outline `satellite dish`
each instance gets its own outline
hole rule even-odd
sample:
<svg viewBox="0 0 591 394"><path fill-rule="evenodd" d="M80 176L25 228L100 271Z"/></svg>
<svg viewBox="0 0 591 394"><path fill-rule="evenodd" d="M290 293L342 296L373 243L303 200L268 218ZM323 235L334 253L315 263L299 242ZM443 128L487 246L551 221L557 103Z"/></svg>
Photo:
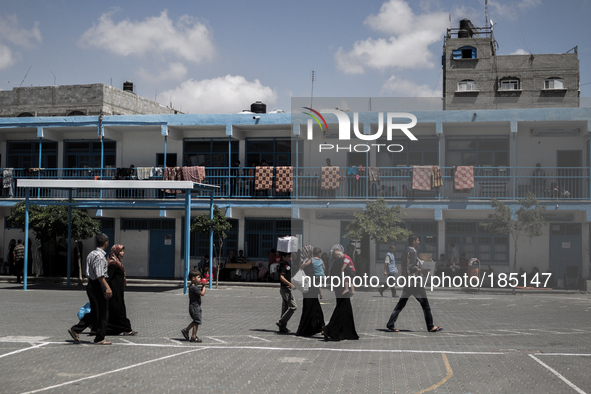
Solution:
<svg viewBox="0 0 591 394"><path fill-rule="evenodd" d="M492 19L490 19L490 23L491 29L494 27L494 23Z"/></svg>

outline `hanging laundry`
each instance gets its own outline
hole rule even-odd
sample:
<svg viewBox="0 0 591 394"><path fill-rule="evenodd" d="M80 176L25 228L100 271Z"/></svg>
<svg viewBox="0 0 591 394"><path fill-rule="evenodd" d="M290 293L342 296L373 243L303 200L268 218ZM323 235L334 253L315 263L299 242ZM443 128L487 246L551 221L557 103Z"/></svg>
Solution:
<svg viewBox="0 0 591 394"><path fill-rule="evenodd" d="M412 169L413 174L412 189L417 190L422 190L427 191L431 190L431 177L433 170L432 166L413 166L413 171Z"/></svg>
<svg viewBox="0 0 591 394"><path fill-rule="evenodd" d="M474 181L473 166L458 166L454 168L454 187L455 191L465 192L470 190L474 188Z"/></svg>
<svg viewBox="0 0 591 394"><path fill-rule="evenodd" d="M339 180L340 182L340 168L337 166L324 166L321 170L321 190L334 190L338 189L340 185Z"/></svg>
<svg viewBox="0 0 591 394"><path fill-rule="evenodd" d="M150 178L151 174L151 168L149 167L137 167L136 170L137 174L137 178L140 180L145 180Z"/></svg>
<svg viewBox="0 0 591 394"><path fill-rule="evenodd" d="M431 180L431 184L432 188L434 188L441 187L443 184L442 179L441 170L439 166L433 166L432 171Z"/></svg>
<svg viewBox="0 0 591 394"><path fill-rule="evenodd" d="M255 190L265 190L272 189L273 177L273 167L265 166L257 166L255 174Z"/></svg>
<svg viewBox="0 0 591 394"><path fill-rule="evenodd" d="M374 182L380 184L380 178L379 167L369 167L368 170L368 174L370 182Z"/></svg>
<svg viewBox="0 0 591 394"><path fill-rule="evenodd" d="M292 166L285 166L283 167L276 167L276 192L292 192L293 189L292 184Z"/></svg>

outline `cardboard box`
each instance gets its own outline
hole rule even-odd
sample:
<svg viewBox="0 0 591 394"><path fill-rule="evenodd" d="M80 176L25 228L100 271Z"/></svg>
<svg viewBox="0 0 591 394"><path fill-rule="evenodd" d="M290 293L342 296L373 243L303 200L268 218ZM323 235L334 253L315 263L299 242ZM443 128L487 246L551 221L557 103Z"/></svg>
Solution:
<svg viewBox="0 0 591 394"><path fill-rule="evenodd" d="M297 252L298 246L298 238L291 236L287 236L282 238L278 238L277 245L277 251L287 253L293 253Z"/></svg>
<svg viewBox="0 0 591 394"><path fill-rule="evenodd" d="M426 262L430 262L433 261L432 258L432 254L428 253L419 253L419 259L420 259Z"/></svg>

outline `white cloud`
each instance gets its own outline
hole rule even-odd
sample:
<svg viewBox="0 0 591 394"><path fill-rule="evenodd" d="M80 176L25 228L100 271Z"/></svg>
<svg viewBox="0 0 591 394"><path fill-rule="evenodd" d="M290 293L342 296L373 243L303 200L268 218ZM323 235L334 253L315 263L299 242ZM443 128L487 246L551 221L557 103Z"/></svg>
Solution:
<svg viewBox="0 0 591 394"><path fill-rule="evenodd" d="M512 55L528 55L531 53L525 50L520 48L515 51L509 54Z"/></svg>
<svg viewBox="0 0 591 394"><path fill-rule="evenodd" d="M367 67L382 70L390 67L409 68L432 68L436 65L433 61L434 55L428 50L428 46L441 40L448 25L448 14L443 12L430 12L416 15L405 0L390 0L383 4L378 14L367 17L364 23L378 32L391 35L387 38L369 39L355 42L352 49L348 52L339 47L335 55L337 67L345 73L363 73Z"/></svg>
<svg viewBox="0 0 591 394"><path fill-rule="evenodd" d="M143 21L132 21L128 19L118 22L113 21L113 12L103 14L99 19L98 23L86 31L79 40L79 45L83 47L95 47L123 56L131 55L142 56L146 54L166 56L172 55L180 59L198 64L203 61L212 59L215 53L215 49L212 40L212 33L206 25L187 15L183 16L175 23L169 18L165 9L158 17L147 18Z"/></svg>
<svg viewBox="0 0 591 394"><path fill-rule="evenodd" d="M405 79L400 79L392 76L383 84L381 92L383 94L389 94L401 97L442 97L442 91L440 87L435 89L425 84L419 85L413 81Z"/></svg>
<svg viewBox="0 0 591 394"><path fill-rule="evenodd" d="M11 47L27 49L34 49L38 43L42 43L42 36L38 26L38 22L35 22L33 27L29 30L22 28L16 15L10 15L4 16L0 15L0 70L6 69L15 63L20 56L19 52L15 52Z"/></svg>
<svg viewBox="0 0 591 394"><path fill-rule="evenodd" d="M188 71L186 66L182 63L178 62L173 62L169 64L167 69L161 70L158 74L154 74L142 67L139 71L139 74L142 79L155 83L164 81L169 80L178 81L183 79L186 75Z"/></svg>
<svg viewBox="0 0 591 394"><path fill-rule="evenodd" d="M262 85L258 79L251 82L246 80L243 76L226 75L225 77L221 77L197 81L192 79L185 81L177 88L163 92L159 96L159 101L168 105L171 101L174 108L181 109L186 113L237 113L250 108L250 104L258 100L264 102L268 107L276 105L277 99L277 93L269 87Z"/></svg>

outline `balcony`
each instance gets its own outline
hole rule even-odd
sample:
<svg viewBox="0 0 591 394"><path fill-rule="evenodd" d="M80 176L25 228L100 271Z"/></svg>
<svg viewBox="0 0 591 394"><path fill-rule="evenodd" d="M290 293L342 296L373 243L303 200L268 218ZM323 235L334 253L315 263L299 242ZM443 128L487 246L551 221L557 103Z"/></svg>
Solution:
<svg viewBox="0 0 591 394"><path fill-rule="evenodd" d="M304 167L294 168L292 183L293 191L279 193L274 190L276 175L273 171L272 181L273 189L263 190L255 190L254 168L243 167L239 175L237 169L222 168L206 168L206 178L204 183L220 186L215 198L248 199L364 199L382 198L397 200L424 200L489 199L493 197L499 199L514 199L523 198L531 191L539 200L589 200L591 178L588 168L482 167L474 167L474 189L460 191L454 190L452 168L441 168L443 186L427 191L412 189L413 167L380 167L379 172L379 182L369 179L366 169L341 167L337 177L336 189L328 190L323 189L321 183L321 167ZM55 168L32 172L21 169L13 169L13 179L115 179L116 168L67 168ZM157 189L139 190L135 189L97 190L80 188L74 191L72 198L133 199L157 199L176 198L184 196L184 192ZM68 197L67 192L59 190L35 189L30 192L34 198L64 199ZM14 188L14 181L13 188L3 187L1 199L24 198L24 188ZM192 197L197 198L210 196L194 190ZM154 176L151 180L163 178Z"/></svg>

